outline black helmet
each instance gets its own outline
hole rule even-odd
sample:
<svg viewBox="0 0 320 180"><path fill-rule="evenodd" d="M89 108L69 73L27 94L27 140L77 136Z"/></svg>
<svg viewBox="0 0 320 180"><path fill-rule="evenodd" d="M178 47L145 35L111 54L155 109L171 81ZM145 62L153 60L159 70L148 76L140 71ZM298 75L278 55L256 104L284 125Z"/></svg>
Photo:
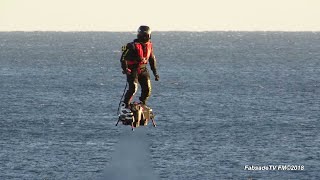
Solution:
<svg viewBox="0 0 320 180"><path fill-rule="evenodd" d="M139 41L144 42L146 42L150 40L151 38L151 31L150 27L143 25L138 28L138 33L137 37Z"/></svg>

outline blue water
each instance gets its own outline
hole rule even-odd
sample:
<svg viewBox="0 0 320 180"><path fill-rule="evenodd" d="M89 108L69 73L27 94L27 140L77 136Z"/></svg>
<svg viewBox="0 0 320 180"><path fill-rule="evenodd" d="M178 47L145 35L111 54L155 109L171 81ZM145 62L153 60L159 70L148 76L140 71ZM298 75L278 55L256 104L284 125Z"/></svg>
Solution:
<svg viewBox="0 0 320 180"><path fill-rule="evenodd" d="M159 83L152 80L153 88L149 104L155 112L157 127L140 128L133 132L128 126L115 126L117 119L117 106L126 83L120 67L121 46L134 39L135 33L99 32L0 32L0 179L76 179L110 179L114 180L137 179L203 180L224 179L320 179L320 119L320 33L304 32L154 32L152 37L160 76ZM286 170L247 170L245 166L268 166L289 165L303 167L303 170L292 171Z"/></svg>

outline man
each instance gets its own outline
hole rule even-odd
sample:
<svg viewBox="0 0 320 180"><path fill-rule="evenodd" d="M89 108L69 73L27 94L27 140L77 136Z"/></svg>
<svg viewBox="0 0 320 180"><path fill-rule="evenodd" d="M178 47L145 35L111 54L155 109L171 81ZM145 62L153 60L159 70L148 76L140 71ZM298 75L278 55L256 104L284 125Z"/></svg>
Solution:
<svg viewBox="0 0 320 180"><path fill-rule="evenodd" d="M127 81L129 85L129 88L125 94L124 101L126 108L129 108L130 102L133 96L136 92L138 87L138 82L141 87L141 95L139 99L141 104L145 105L151 93L151 85L149 72L146 66L149 63L154 76L155 76L155 81L159 81L159 76L157 72L156 63L156 59L154 55L153 50L151 39L151 29L147 26L140 26L138 30L137 38L132 42L128 43L127 45L122 47L122 55L120 61L123 72L127 77Z"/></svg>

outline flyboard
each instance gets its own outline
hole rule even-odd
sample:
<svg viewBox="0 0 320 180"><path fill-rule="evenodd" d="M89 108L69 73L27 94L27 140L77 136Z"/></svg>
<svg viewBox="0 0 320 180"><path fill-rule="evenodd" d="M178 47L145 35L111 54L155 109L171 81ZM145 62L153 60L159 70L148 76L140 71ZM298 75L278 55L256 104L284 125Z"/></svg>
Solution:
<svg viewBox="0 0 320 180"><path fill-rule="evenodd" d="M130 104L130 108L125 108L125 105L122 101L118 112L118 120L116 124L116 126L118 125L120 121L121 121L123 125L130 125L132 129L133 130L138 127L141 126L147 126L149 121L150 120L151 120L154 127L156 127L155 121L154 118L155 116L151 108L145 105L135 102Z"/></svg>
<svg viewBox="0 0 320 180"><path fill-rule="evenodd" d="M133 132L134 128L136 128L140 126L147 126L149 121L150 120L151 120L154 127L156 127L156 124L154 118L155 116L152 109L146 105L136 102L131 103L128 109L125 107L125 103L122 101L127 85L126 85L125 89L120 101L118 109L118 120L116 124L116 127L121 121L123 125L126 125L131 126Z"/></svg>

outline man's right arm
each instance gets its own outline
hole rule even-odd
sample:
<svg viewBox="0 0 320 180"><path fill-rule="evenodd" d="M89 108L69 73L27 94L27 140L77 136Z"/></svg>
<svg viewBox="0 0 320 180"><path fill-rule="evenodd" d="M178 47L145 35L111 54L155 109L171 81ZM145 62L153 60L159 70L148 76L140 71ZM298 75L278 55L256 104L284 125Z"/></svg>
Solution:
<svg viewBox="0 0 320 180"><path fill-rule="evenodd" d="M125 45L127 46L122 46L122 54L120 59L121 67L124 73L125 72L126 72L128 67L126 59L127 54L128 56L129 49L128 45L130 44Z"/></svg>

